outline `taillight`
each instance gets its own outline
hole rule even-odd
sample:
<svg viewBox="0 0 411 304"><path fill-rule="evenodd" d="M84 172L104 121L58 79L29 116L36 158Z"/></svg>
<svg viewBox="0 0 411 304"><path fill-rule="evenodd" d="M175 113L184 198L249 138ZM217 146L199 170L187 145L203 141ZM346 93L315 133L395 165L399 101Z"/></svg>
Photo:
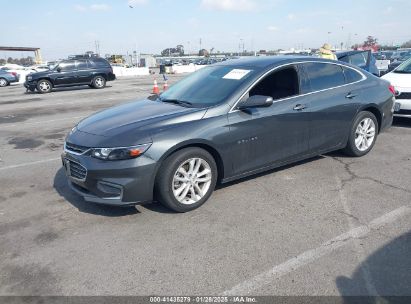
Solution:
<svg viewBox="0 0 411 304"><path fill-rule="evenodd" d="M395 96L397 95L397 93L394 86L392 85L390 85L389 88L390 92Z"/></svg>
<svg viewBox="0 0 411 304"><path fill-rule="evenodd" d="M17 76L17 73L16 72L12 72L10 73L14 76Z"/></svg>

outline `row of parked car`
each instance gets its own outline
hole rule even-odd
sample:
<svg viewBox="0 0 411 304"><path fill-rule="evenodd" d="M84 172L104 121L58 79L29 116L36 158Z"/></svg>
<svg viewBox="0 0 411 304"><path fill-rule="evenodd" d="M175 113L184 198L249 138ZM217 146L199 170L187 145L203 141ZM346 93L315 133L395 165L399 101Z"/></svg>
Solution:
<svg viewBox="0 0 411 304"><path fill-rule="evenodd" d="M32 92L47 93L51 92L53 88L83 85L88 85L93 88L100 89L106 86L107 81L111 81L117 79L109 62L103 58L95 57L90 58L65 60L54 66L49 69L27 75L24 85L26 89ZM371 51L345 51L336 53L338 60L355 65L377 76L381 76L376 64L376 59L381 60L392 60L390 66L392 69L381 78L388 80L397 90L397 101L396 114L400 116L411 117L411 50L398 53L382 52L378 54L372 54ZM0 68L0 88L19 81L19 73L6 70ZM208 61L200 63L207 64L217 63Z"/></svg>

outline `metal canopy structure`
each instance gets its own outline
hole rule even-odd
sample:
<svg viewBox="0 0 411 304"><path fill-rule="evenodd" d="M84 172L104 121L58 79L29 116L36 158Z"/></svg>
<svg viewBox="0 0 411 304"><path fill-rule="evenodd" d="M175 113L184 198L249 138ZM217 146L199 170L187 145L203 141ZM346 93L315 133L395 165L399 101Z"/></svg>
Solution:
<svg viewBox="0 0 411 304"><path fill-rule="evenodd" d="M36 65L37 64L41 64L42 62L40 48L34 47L10 47L0 46L0 51L11 51L30 52L34 52Z"/></svg>

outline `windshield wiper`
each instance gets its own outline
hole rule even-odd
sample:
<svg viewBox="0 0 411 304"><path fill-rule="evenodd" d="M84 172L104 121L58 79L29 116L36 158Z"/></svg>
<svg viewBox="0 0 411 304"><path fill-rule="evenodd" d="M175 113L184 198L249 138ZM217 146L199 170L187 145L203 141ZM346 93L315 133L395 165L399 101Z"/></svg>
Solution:
<svg viewBox="0 0 411 304"><path fill-rule="evenodd" d="M192 103L191 102L175 99L162 99L160 98L161 101L167 103L171 103L181 105L192 106Z"/></svg>

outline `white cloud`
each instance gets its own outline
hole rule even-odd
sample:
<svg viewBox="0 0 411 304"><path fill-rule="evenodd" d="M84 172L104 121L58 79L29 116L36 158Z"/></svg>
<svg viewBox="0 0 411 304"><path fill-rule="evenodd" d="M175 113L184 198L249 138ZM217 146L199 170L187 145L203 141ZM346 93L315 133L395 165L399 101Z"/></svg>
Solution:
<svg viewBox="0 0 411 304"><path fill-rule="evenodd" d="M76 4L74 7L75 10L81 12L85 12L90 10L93 11L106 11L110 10L110 6L106 4L93 4L89 6L87 6Z"/></svg>
<svg viewBox="0 0 411 304"><path fill-rule="evenodd" d="M255 0L202 0L201 3L201 7L212 10L233 11L247 11L254 10L257 6Z"/></svg>
<svg viewBox="0 0 411 304"><path fill-rule="evenodd" d="M142 5L147 3L147 0L128 0L128 5L133 7L138 5Z"/></svg>
<svg viewBox="0 0 411 304"><path fill-rule="evenodd" d="M269 31L273 31L274 32L279 30L280 29L276 26L268 26L267 29Z"/></svg>
<svg viewBox="0 0 411 304"><path fill-rule="evenodd" d="M390 6L386 8L384 12L386 13L384 14L391 14L394 10L392 6Z"/></svg>
<svg viewBox="0 0 411 304"><path fill-rule="evenodd" d="M290 20L295 20L296 19L296 15L291 13L287 15L287 18Z"/></svg>
<svg viewBox="0 0 411 304"><path fill-rule="evenodd" d="M110 10L110 6L106 4L92 4L90 7L91 10L96 11L106 11Z"/></svg>
<svg viewBox="0 0 411 304"><path fill-rule="evenodd" d="M75 4L74 9L78 11L83 12L87 10L87 7L86 7L82 5L76 5Z"/></svg>

